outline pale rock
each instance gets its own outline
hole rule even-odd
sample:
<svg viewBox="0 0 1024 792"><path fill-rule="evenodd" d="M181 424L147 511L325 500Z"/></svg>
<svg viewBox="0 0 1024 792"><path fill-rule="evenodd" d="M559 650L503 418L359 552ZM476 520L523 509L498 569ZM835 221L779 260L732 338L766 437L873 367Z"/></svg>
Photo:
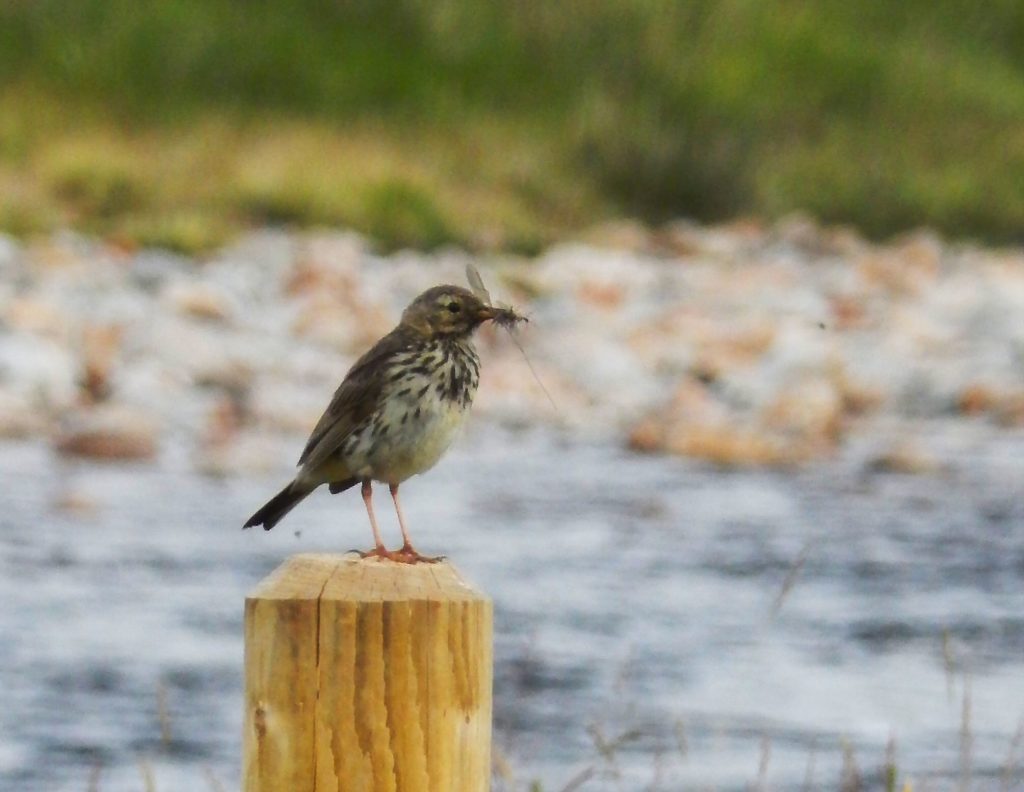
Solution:
<svg viewBox="0 0 1024 792"><path fill-rule="evenodd" d="M488 359L482 368L479 389L473 407L475 414L498 419L507 424L525 425L540 421L567 426L579 426L582 422L578 419L592 408L589 394L572 382L559 370L546 362L534 362L531 368L517 351Z"/></svg>
<svg viewBox="0 0 1024 792"><path fill-rule="evenodd" d="M114 367L120 352L125 328L119 325L91 324L82 330L81 345L82 368L81 382L84 393L92 401L101 401L111 395L111 380Z"/></svg>
<svg viewBox="0 0 1024 792"><path fill-rule="evenodd" d="M49 424L39 411L33 409L28 399L21 395L0 390L0 439L21 439L43 433Z"/></svg>
<svg viewBox="0 0 1024 792"><path fill-rule="evenodd" d="M1024 389L1020 391L1006 395L1000 402L996 410L996 420L1002 426L1009 428L1020 428L1024 427Z"/></svg>
<svg viewBox="0 0 1024 792"><path fill-rule="evenodd" d="M918 475L926 475L944 472L947 468L942 462L932 455L913 445L903 442L897 442L868 460L867 469L873 472Z"/></svg>
<svg viewBox="0 0 1024 792"><path fill-rule="evenodd" d="M0 333L0 384L4 384L8 390L29 400L31 404L49 408L60 408L70 405L76 400L79 391L77 360L67 348L49 339L21 333L6 335Z"/></svg>
<svg viewBox="0 0 1024 792"><path fill-rule="evenodd" d="M105 460L143 460L155 457L158 450L159 435L156 423L149 414L133 408L117 405L102 405L74 412L65 419L65 424L55 439L55 447L59 454Z"/></svg>
<svg viewBox="0 0 1024 792"><path fill-rule="evenodd" d="M327 406L336 383L324 383L325 387L319 388L299 385L290 381L274 379L261 381L258 387L254 387L247 404L249 419L255 426L271 431L293 433L297 435L308 435Z"/></svg>
<svg viewBox="0 0 1024 792"><path fill-rule="evenodd" d="M976 415L993 411L1001 400L1000 395L995 388L983 383L973 383L962 389L956 400L956 407L959 412L965 415Z"/></svg>
<svg viewBox="0 0 1024 792"><path fill-rule="evenodd" d="M844 429L843 414L843 400L836 386L830 381L822 377L809 377L785 386L763 412L762 420L765 426L775 434L779 434L811 448L818 448L825 451L835 446L841 438Z"/></svg>
<svg viewBox="0 0 1024 792"><path fill-rule="evenodd" d="M633 428L628 437L628 444L631 449L644 452L659 451L700 460L724 467L774 467L796 465L804 460L803 456L792 449L787 448L777 440L750 428L725 424L701 426L687 425L660 426L657 422L643 421Z"/></svg>
<svg viewBox="0 0 1024 792"><path fill-rule="evenodd" d="M79 490L65 490L57 495L53 503L54 510L69 516L82 519L95 517L101 511L101 505L90 493Z"/></svg>
<svg viewBox="0 0 1024 792"><path fill-rule="evenodd" d="M822 228L814 218L804 213L797 212L785 216L778 221L772 230L772 236L777 240L793 247L805 254L815 257L819 257L831 252Z"/></svg>
<svg viewBox="0 0 1024 792"><path fill-rule="evenodd" d="M860 257L856 264L864 283L871 288L881 288L895 295L916 296L935 283L942 269L943 249L941 243L934 235L923 232L908 236L894 245L869 251Z"/></svg>
<svg viewBox="0 0 1024 792"><path fill-rule="evenodd" d="M227 322L234 316L235 310L229 298L221 291L207 284L184 282L178 282L168 288L166 298L177 312L185 316L203 321L216 322Z"/></svg>
<svg viewBox="0 0 1024 792"><path fill-rule="evenodd" d="M11 329L62 341L70 335L71 325L65 312L51 301L28 295L13 298L7 305L2 319Z"/></svg>
<svg viewBox="0 0 1024 792"><path fill-rule="evenodd" d="M193 462L198 471L208 476L221 477L243 475L263 474L281 469L283 450L275 443L266 438L243 434L231 442L201 447L194 453Z"/></svg>

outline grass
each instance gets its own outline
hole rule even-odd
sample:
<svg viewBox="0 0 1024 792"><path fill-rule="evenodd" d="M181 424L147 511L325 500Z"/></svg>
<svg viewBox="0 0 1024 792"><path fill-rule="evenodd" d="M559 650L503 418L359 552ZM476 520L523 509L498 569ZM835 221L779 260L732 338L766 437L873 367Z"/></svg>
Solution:
<svg viewBox="0 0 1024 792"><path fill-rule="evenodd" d="M190 251L207 249L249 224L349 225L376 237L386 247L455 244L529 251L596 221L629 214L652 223L682 215L711 220L749 212L771 217L799 209L882 236L919 224L994 241L1020 241L1024 221L1024 6L1005 0L979 5L962 0L842 3L838 0L572 0L566 3L330 0L235 3L225 0L18 0L0 5L0 227L25 235L66 223L131 243L158 244Z"/></svg>

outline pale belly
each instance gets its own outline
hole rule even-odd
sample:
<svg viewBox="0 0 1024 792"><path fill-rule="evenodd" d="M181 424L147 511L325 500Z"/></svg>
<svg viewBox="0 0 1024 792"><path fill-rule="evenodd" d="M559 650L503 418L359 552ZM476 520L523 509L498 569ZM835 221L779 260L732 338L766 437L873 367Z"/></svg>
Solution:
<svg viewBox="0 0 1024 792"><path fill-rule="evenodd" d="M434 466L456 438L469 411L450 402L430 397L414 402L394 399L380 423L385 431L363 431L348 458L351 475L389 483L399 483Z"/></svg>
<svg viewBox="0 0 1024 792"><path fill-rule="evenodd" d="M317 483L341 481L354 477L396 484L433 467L453 442L466 418L478 384L478 362L470 345L463 344L412 352L427 358L425 363L407 359L396 360L394 367L384 373L388 392L379 399L383 411L376 413L346 436L329 460L311 472Z"/></svg>

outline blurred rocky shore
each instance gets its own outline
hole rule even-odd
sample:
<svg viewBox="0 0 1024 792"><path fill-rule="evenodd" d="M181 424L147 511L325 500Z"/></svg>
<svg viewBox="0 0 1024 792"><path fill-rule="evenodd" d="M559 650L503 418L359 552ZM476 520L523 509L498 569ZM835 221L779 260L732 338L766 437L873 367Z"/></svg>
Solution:
<svg viewBox="0 0 1024 792"><path fill-rule="evenodd" d="M149 459L175 452L204 472L227 475L287 466L351 362L395 323L404 305L422 289L440 282L465 283L465 263L474 260L496 300L511 302L532 321L515 333L556 406L548 400L513 341L501 329L486 327L478 339L484 368L476 418L521 426L544 424L617 441L640 451L673 453L728 466L800 466L851 455L867 468L929 474L956 466L958 443L982 443L995 433L1024 430L1024 252L947 243L928 232L917 232L879 246L844 228L823 228L806 218L792 217L773 225L749 220L710 228L679 221L654 231L627 223L603 227L530 260L471 256L462 252L376 254L365 240L351 233L256 232L202 261L155 250L130 250L68 233L26 244L0 236L0 438L46 438L57 454L109 459Z"/></svg>

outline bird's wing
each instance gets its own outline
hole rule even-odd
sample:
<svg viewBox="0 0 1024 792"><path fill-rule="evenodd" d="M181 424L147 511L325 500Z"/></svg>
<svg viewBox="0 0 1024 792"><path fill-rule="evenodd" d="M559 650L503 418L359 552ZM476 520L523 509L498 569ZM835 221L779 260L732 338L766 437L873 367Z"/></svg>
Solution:
<svg viewBox="0 0 1024 792"><path fill-rule="evenodd" d="M375 410L384 384L384 361L408 343L407 333L400 326L388 334L356 361L336 391L329 405L313 430L299 459L299 464L311 469L316 468L341 446L347 436Z"/></svg>

